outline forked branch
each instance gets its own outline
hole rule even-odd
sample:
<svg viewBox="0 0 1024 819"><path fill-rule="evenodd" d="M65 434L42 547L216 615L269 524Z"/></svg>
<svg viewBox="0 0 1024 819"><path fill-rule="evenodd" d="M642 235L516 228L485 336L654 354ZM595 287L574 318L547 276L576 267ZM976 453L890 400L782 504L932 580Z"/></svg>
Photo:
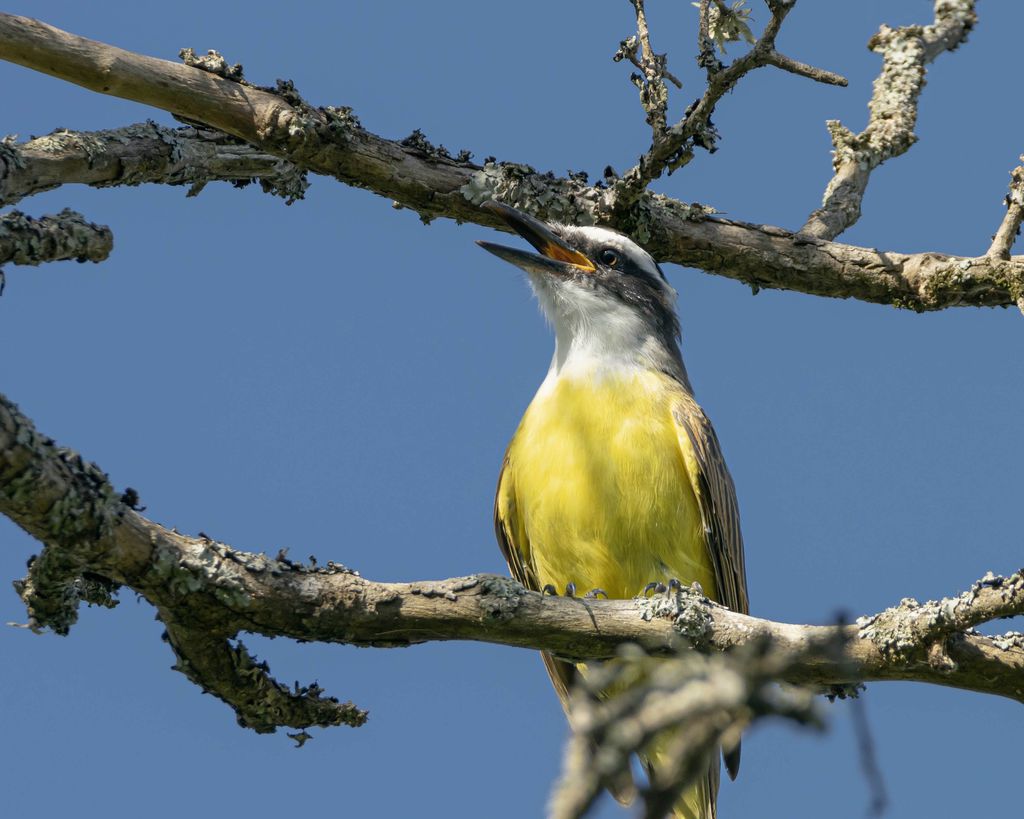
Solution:
<svg viewBox="0 0 1024 819"><path fill-rule="evenodd" d="M832 138L834 175L826 188L822 206L811 214L802 230L804 234L820 239L834 239L859 219L863 197L872 171L885 161L906 152L918 138L914 134L920 94L925 84L926 66L942 53L954 50L965 41L976 20L973 0L934 0L934 21L926 26L913 25L894 29L884 25L869 43L869 48L883 56L883 69L874 84L874 91L869 103L870 115L867 127L856 135L836 120L828 121L828 127Z"/></svg>
<svg viewBox="0 0 1024 819"><path fill-rule="evenodd" d="M683 118L670 127L654 128L653 144L634 166L613 186L610 210L622 212L636 202L649 184L666 172L671 173L689 163L697 146L714 152L718 135L710 120L717 104L750 71L770 64L823 83L846 86L846 79L835 73L803 64L778 53L775 47L775 41L785 18L795 4L795 0L771 0L768 4L771 16L762 34L747 53L724 67L715 54L711 19L714 13L726 14L707 0L703 0L699 5L700 18L698 63L707 71L707 86L703 95L687 109ZM638 30L646 32L646 22L642 14L643 4L637 4ZM667 94L663 81L660 89Z"/></svg>
<svg viewBox="0 0 1024 819"><path fill-rule="evenodd" d="M429 219L441 216L507 230L479 205L493 197L543 218L578 224L602 222L629 232L659 260L696 267L747 283L754 289L773 288L841 298L853 298L923 311L958 306L1010 306L1024 290L1024 257L955 257L933 252L897 253L818 240L777 228L706 217L706 209L645 192L627 212L609 212L609 188L589 185L579 174L561 178L516 163L488 161L482 166L429 145L422 137L392 142L366 131L348 108L312 108L286 83L274 93L198 68L145 57L63 32L36 21L0 14L0 56L106 93L115 93L185 115L206 125L251 141L253 146L225 163L218 148L214 157L168 161L163 139L155 139L149 126L132 126L114 140L103 137L113 132L67 134L63 140L89 144L96 172L81 169L70 178L92 184L130 184L140 177L131 172L118 179L117 158L129 152L139 168L146 156L165 168L167 181L244 177L251 171L274 170L268 156L289 161L272 183L287 191L296 191L298 169L314 171L385 196ZM0 162L0 193L17 197L39 189L9 165ZM30 168L45 168L46 162L26 143L13 147ZM52 173L43 177L48 188L59 182ZM717 73L719 83L730 68ZM125 74L114 82L111 72Z"/></svg>
<svg viewBox="0 0 1024 819"><path fill-rule="evenodd" d="M290 691L279 684L234 641L240 632L367 646L401 646L435 640L473 640L546 650L562 657L580 660L612 658L623 643L635 643L649 653L665 657L687 644L709 651L725 651L761 638L794 658L781 677L792 683L825 687L869 680L916 680L1024 700L1024 644L1018 636L985 637L969 631L976 624L1024 613L1024 574L985 578L959 597L921 605L912 600L848 627L788 625L737 614L707 600L697 589L649 599L597 601L543 597L505 578L485 575L418 583L380 583L367 580L340 564L305 566L288 560L236 550L205 537L188 537L150 521L135 510L135 492L117 493L101 470L38 432L10 401L0 397L0 511L44 544L19 589L28 609L30 626L66 633L74 623L80 601L107 604L119 584L133 589L156 607L183 670L193 681L230 704L243 724L258 728L360 723L365 715L353 705L323 698L319 689ZM837 638L846 646L841 653L807 650Z"/></svg>

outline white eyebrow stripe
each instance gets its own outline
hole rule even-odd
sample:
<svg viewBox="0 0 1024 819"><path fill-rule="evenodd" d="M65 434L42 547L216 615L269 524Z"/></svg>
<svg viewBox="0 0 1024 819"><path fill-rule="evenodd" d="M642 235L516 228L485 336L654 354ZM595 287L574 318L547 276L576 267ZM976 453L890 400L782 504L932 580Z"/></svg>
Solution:
<svg viewBox="0 0 1024 819"><path fill-rule="evenodd" d="M599 243L613 247L622 255L635 263L650 276L662 282L667 281L652 256L628 237L616 231L596 226L582 226L573 229L592 242Z"/></svg>

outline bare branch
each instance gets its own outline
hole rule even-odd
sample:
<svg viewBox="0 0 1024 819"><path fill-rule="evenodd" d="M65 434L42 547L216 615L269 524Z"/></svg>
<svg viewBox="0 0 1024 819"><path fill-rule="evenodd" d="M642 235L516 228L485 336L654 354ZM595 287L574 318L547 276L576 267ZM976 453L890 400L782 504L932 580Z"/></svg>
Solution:
<svg viewBox="0 0 1024 819"><path fill-rule="evenodd" d="M302 168L333 177L346 184L372 190L418 212L426 219L442 216L469 221L481 221L481 214L462 189L481 167L470 162L465 152L454 158L420 138L399 142L386 140L364 130L348 107L314 108L303 102L289 82L281 82L274 92L221 76L198 65L191 66L144 56L62 31L31 19L0 13L0 57L101 93L105 93L150 105L243 139L270 154L286 159ZM482 221L498 225L494 217Z"/></svg>
<svg viewBox="0 0 1024 819"><path fill-rule="evenodd" d="M14 204L23 198L70 183L85 184L96 187L150 183L190 186L189 195L195 195L208 181L227 181L242 185L257 179L265 190L285 198L289 203L302 198L307 185L305 173L287 161L256 149L218 131L192 127L174 129L146 122L106 131L76 132L61 130L21 143L8 139L0 144L0 205Z"/></svg>
<svg viewBox="0 0 1024 819"><path fill-rule="evenodd" d="M202 70L136 55L19 18L0 14L0 58L14 59L75 81L81 62L87 66L119 66L131 79L108 87L144 101L188 109L192 117L212 127L227 128L245 107L251 121L237 130L256 135L260 150L348 184L370 190L418 212L424 221L441 216L508 230L479 204L494 197L543 218L575 224L605 223L630 233L659 260L691 266L745 282L755 289L774 288L840 298L853 298L923 311L958 306L1013 306L1024 289L1024 258L954 257L932 252L904 254L818 241L777 228L705 218L707 209L646 192L627 213L608 213L609 189L589 185L579 174L565 178L539 173L524 164L488 162L481 166L432 146L421 137L396 143L365 131L348 108L312 109L285 86L283 97L260 90L249 107L238 103L229 117L223 112L239 94L257 94L253 88ZM188 96L195 81L203 91L187 104L172 106L167 100ZM201 76L202 81L180 80L180 71ZM736 63L715 75L730 73ZM83 84L96 79L87 72Z"/></svg>
<svg viewBox="0 0 1024 819"><path fill-rule="evenodd" d="M842 75L798 61L780 53L773 51L767 56L767 64L771 65L791 73L811 79L817 82L844 87L849 83Z"/></svg>
<svg viewBox="0 0 1024 819"><path fill-rule="evenodd" d="M652 145L635 167L626 172L613 188L609 210L620 211L629 207L639 198L643 190L666 171L670 173L689 163L697 146L714 152L717 135L710 119L719 100L734 87L745 74L764 65L776 65L819 81L846 86L846 80L835 73L809 67L778 54L775 49L775 41L784 19L795 4L795 0L773 0L769 4L771 17L762 34L749 52L723 68L715 54L710 31L712 12L720 10L705 0L700 4L699 43L698 63L707 71L708 82L704 95L688 108L683 119L661 133L656 130Z"/></svg>
<svg viewBox="0 0 1024 819"><path fill-rule="evenodd" d="M11 263L18 265L38 265L44 262L66 260L99 262L107 258L113 247L113 237L109 228L86 221L82 214L64 208L60 213L36 218L30 217L19 211L13 211L0 216L0 264Z"/></svg>
<svg viewBox="0 0 1024 819"><path fill-rule="evenodd" d="M1008 194L1005 199L1006 213L994 237L986 255L997 259L1006 260L1010 258L1010 252L1020 231L1021 224L1024 219L1024 165L1019 165L1011 171L1011 181ZM1024 156L1020 156L1021 161L1024 162Z"/></svg>
<svg viewBox="0 0 1024 819"><path fill-rule="evenodd" d="M869 43L869 48L883 56L883 66L869 103L870 114L867 127L856 135L835 119L827 123L832 138L834 176L826 188L822 206L811 214L801 232L817 238L833 239L859 220L861 204L871 172L886 160L905 153L917 139L913 131L916 124L918 101L925 82L926 66L942 53L954 50L965 41L976 20L973 0L934 0L934 22L927 26L908 26L896 29L883 25Z"/></svg>
<svg viewBox="0 0 1024 819"><path fill-rule="evenodd" d="M667 57L663 54L656 54L651 47L650 37L643 0L629 0L634 7L637 24L637 34L622 41L618 50L613 57L613 61L629 60L643 74L632 74L630 79L638 89L642 106L646 113L646 119L653 131L655 140L663 134L667 126L668 91L665 80L669 80L678 88L682 88L681 82L667 70ZM638 47L641 57L637 56Z"/></svg>
<svg viewBox="0 0 1024 819"><path fill-rule="evenodd" d="M763 637L795 658L781 678L796 684L826 686L873 680L915 680L1024 700L1024 643L1013 636L990 639L967 630L982 621L1024 613L1024 573L1004 578L988 576L958 598L920 605L910 600L850 627L787 625L741 615L710 602L695 588L655 599L595 601L543 597L506 578L484 575L418 583L376 583L332 562L317 568L236 550L204 537L187 537L148 520L135 511L136 493L118 494L100 469L41 435L13 404L0 396L0 511L44 544L18 589L28 609L30 626L66 633L75 621L79 601L105 603L118 585L127 585L155 605L187 676L234 707L243 723L264 731L280 725L357 724L362 718L357 708L322 698L318 689L289 693L229 642L243 631L305 640L371 646L401 646L435 640L473 640L545 650L573 660L611 658L626 641L662 657L676 651L681 638L704 650L728 650ZM846 647L839 658L806 647L839 638Z"/></svg>
<svg viewBox="0 0 1024 819"><path fill-rule="evenodd" d="M0 14L0 58L49 74L98 92L138 101L211 126L251 143L259 143L261 127L271 127L274 120L288 108L276 94L216 76L212 73L185 65L143 56L68 33L35 20L8 14Z"/></svg>
<svg viewBox="0 0 1024 819"><path fill-rule="evenodd" d="M1013 306L1024 289L1024 256L1015 256L1006 261L986 256L961 257L932 252L909 254L814 240L772 226L741 223L723 219L692 220L672 202L658 197L649 213L650 220L641 241L657 259L698 268L747 283L756 292L761 289L783 289L823 296L850 298L924 312L959 306Z"/></svg>

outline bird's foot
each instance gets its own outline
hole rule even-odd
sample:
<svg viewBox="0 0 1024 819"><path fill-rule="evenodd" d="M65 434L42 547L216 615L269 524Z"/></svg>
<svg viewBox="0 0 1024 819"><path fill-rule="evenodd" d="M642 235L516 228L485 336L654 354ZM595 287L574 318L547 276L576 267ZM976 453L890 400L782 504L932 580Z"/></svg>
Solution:
<svg viewBox="0 0 1024 819"><path fill-rule="evenodd" d="M647 584L642 590L641 596L648 597L652 591L656 594L672 594L680 591L686 586L678 578L670 578L666 584L659 581L654 581ZM703 591L698 582L694 581L691 587L699 593L703 595Z"/></svg>
<svg viewBox="0 0 1024 819"><path fill-rule="evenodd" d="M606 599L609 599L609 596L605 590L600 588L596 588L591 590L584 595L584 599L589 600L597 599L602 596Z"/></svg>
<svg viewBox="0 0 1024 819"><path fill-rule="evenodd" d="M544 585L540 592L544 595L559 596L557 589L554 585L549 583ZM565 587L564 596L571 598L576 598L576 583L570 582ZM591 595L588 592L588 597Z"/></svg>

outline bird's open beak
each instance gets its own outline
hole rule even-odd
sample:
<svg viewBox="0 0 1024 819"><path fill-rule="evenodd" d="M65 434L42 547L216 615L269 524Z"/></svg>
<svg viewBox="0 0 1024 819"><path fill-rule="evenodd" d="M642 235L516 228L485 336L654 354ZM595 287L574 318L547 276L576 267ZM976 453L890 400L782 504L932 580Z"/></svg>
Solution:
<svg viewBox="0 0 1024 819"><path fill-rule="evenodd" d="M592 273L597 269L587 256L573 248L558 236L543 222L523 212L495 200L489 200L480 206L494 213L538 250L540 255L513 248L484 241L476 242L484 249L528 272L552 274L566 276L575 273Z"/></svg>

